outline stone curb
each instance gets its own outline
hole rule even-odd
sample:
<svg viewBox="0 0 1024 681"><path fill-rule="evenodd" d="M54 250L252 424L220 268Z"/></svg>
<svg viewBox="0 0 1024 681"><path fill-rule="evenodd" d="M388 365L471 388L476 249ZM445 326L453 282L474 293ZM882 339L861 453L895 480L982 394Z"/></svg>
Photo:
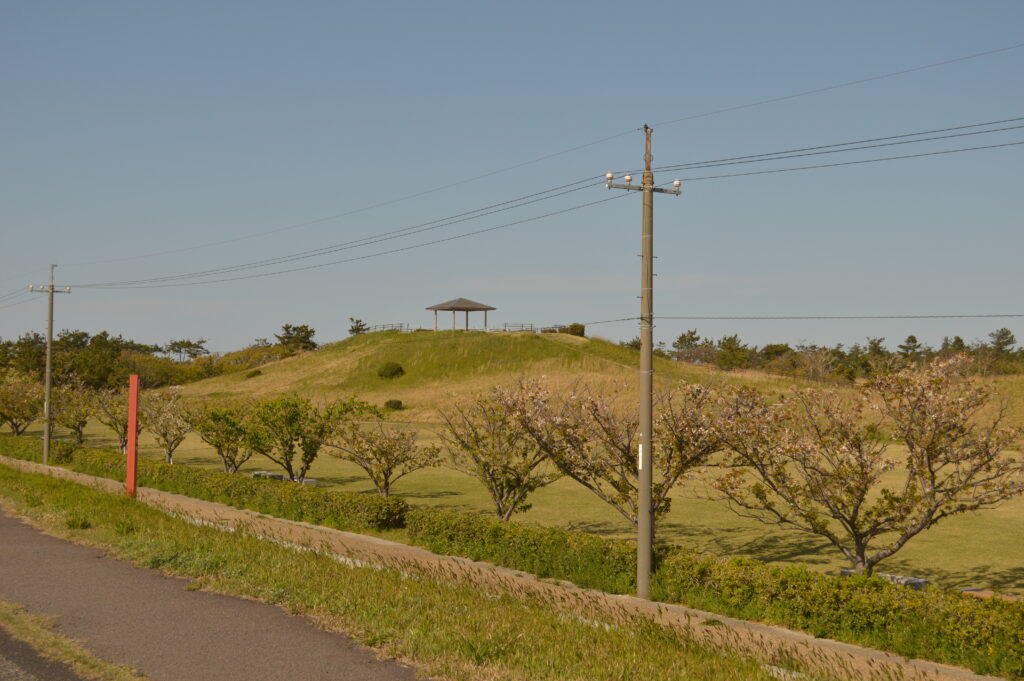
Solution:
<svg viewBox="0 0 1024 681"><path fill-rule="evenodd" d="M701 643L735 651L771 665L784 665L794 659L807 672L837 678L871 681L1002 681L996 677L979 675L966 669L924 660L910 659L891 653L822 638L771 625L747 621L681 606L580 588L565 582L539 579L530 574L463 558L435 554L426 550L370 536L268 516L255 512L140 486L137 491L137 501L195 521L231 529L242 529L274 540L330 553L356 564L390 568L449 581L465 582L510 594L528 594L549 603L568 604L582 613L595 612L647 617ZM110 493L124 493L124 483L0 455L0 464L25 472L43 474L76 482Z"/></svg>

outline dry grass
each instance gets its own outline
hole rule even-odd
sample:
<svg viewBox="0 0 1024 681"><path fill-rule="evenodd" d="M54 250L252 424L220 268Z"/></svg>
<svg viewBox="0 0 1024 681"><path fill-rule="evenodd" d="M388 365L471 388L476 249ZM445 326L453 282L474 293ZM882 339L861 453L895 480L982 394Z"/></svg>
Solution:
<svg viewBox="0 0 1024 681"><path fill-rule="evenodd" d="M146 677L136 670L126 665L118 665L101 660L78 643L59 634L54 631L55 622L50 618L29 614L16 604L0 601L0 627L13 638L29 645L45 658L66 664L74 670L77 675L91 681L145 681Z"/></svg>

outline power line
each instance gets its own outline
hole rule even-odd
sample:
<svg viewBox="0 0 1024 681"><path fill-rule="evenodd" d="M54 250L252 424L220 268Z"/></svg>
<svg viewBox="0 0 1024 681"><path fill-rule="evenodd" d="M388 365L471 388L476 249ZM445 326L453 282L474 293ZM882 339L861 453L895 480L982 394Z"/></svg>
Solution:
<svg viewBox="0 0 1024 681"><path fill-rule="evenodd" d="M1007 147L1021 145L1024 141L956 149L933 152L894 156L826 164L821 164L787 168L708 176L682 178L685 181L696 181L778 173L790 172L804 170L854 165L923 157L950 154L971 151Z"/></svg>
<svg viewBox="0 0 1024 681"><path fill-rule="evenodd" d="M132 286L207 277L286 263L353 249L473 220L489 215L514 209L588 188L587 183L596 178L591 177L458 214L406 227L323 247L256 261L192 272L133 280L102 282L80 285L90 287ZM840 143L765 154L669 166L664 168L696 168L747 162L742 159L765 160L778 160L817 153L834 153L899 144L1018 129L1024 126L1013 126L991 130L978 131L874 145L854 147L848 145L901 138L1024 120L1020 117L918 132ZM795 151L822 149L829 147L846 147L828 151L780 156ZM817 165L801 168L760 171L765 173L824 167L829 165ZM914 157L908 156L864 160L856 163ZM714 177L740 176L744 173Z"/></svg>
<svg viewBox="0 0 1024 681"><path fill-rule="evenodd" d="M725 113L803 97L885 79L991 55L1024 47L1024 42L1013 45L915 67L845 82L833 85L798 92L787 95L760 100L751 103L733 106L656 123L655 127L674 124Z"/></svg>
<svg viewBox="0 0 1024 681"><path fill-rule="evenodd" d="M69 266L84 266L122 262L193 251L271 235L362 213L373 209L395 204L511 171L597 145L632 134L637 129L631 129L555 152L479 174L447 184L337 214L296 223L252 234L186 247L152 252L118 258L69 264ZM713 110L660 122L654 125L669 125L803 97L934 68L1013 50L1024 47L1024 42L1003 47L905 69L784 95Z"/></svg>
<svg viewBox="0 0 1024 681"><path fill-rule="evenodd" d="M0 295L0 301L15 298L21 295L27 295L29 292L26 287L22 287L5 294Z"/></svg>
<svg viewBox="0 0 1024 681"><path fill-rule="evenodd" d="M0 306L0 309L5 309L21 305L32 301L35 298L28 298L17 302L11 303Z"/></svg>
<svg viewBox="0 0 1024 681"><path fill-rule="evenodd" d="M813 147L796 151L804 153L780 152L761 154L714 162L701 162L664 166L656 170L662 171L705 168L785 159L851 151L909 144L993 133L1021 129L1024 125L1018 125L999 128L906 140L876 144L863 144L859 146L848 146L860 144L862 142L851 142ZM862 141L867 142L928 134L930 133L908 133L908 134ZM950 129L960 129L992 124L985 123L959 127ZM807 149L827 149L822 151L811 151ZM1014 121L1024 120L1023 117L1009 120ZM847 147L845 148L829 149L829 147Z"/></svg>
<svg viewBox="0 0 1024 681"><path fill-rule="evenodd" d="M252 262L195 272L136 280L106 282L80 285L88 287L100 287L141 284L203 277L229 273L301 260L374 244L473 220L540 202L592 187L600 183L582 184L591 182L595 177L585 179L507 201L451 216L354 240L319 248Z"/></svg>
<svg viewBox="0 0 1024 681"><path fill-rule="evenodd" d="M627 195L615 195L609 198L593 201L535 216L465 233L399 248L391 249L370 254L312 265L250 275L193 282L182 282L163 284L124 285L116 284L77 284L76 287L113 289L124 288L162 288L182 286L191 286L259 278L300 271L305 271L345 263L358 261L416 249L490 232L563 214L621 198Z"/></svg>
<svg viewBox="0 0 1024 681"><path fill-rule="evenodd" d="M306 266L249 275L191 282L179 281L175 283L150 283L146 279L135 282L113 282L75 285L82 288L160 288L178 286L190 286L250 279L321 268L328 266L358 261L411 250L456 240L526 223L577 210L608 201L613 199L603 199L495 226L434 240L360 256ZM694 181L786 172L871 163L956 153L1021 145L1023 142L1017 142L896 156L854 161L796 167L711 176L684 178L685 181Z"/></svg>

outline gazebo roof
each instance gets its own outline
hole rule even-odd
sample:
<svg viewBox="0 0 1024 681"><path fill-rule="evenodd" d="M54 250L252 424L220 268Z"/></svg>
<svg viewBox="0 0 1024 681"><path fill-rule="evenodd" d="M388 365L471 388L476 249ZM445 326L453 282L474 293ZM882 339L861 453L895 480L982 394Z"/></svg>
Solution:
<svg viewBox="0 0 1024 681"><path fill-rule="evenodd" d="M458 298L431 306L424 309L439 311L485 311L496 310L496 308L464 298Z"/></svg>

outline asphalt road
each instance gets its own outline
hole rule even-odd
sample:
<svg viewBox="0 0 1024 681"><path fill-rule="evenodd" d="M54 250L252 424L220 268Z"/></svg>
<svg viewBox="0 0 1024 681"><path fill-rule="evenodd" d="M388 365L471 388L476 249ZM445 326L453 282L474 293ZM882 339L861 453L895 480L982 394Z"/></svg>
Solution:
<svg viewBox="0 0 1024 681"><path fill-rule="evenodd" d="M0 681L82 681L81 677L77 676L65 665L45 659L38 654L33 648L26 644L11 638L6 632L0 629Z"/></svg>
<svg viewBox="0 0 1024 681"><path fill-rule="evenodd" d="M279 608L258 602L199 591L186 591L187 580L171 577L102 555L101 551L51 537L0 512L0 600L21 604L29 613L56 616L58 633L80 641L100 659L136 667L153 681L412 681L417 678L412 669L393 660L380 660L370 651L345 637L316 628L309 619L289 615ZM39 675L24 664L22 674L8 677L13 681L64 681L59 676ZM8 681L4 665L17 669L21 664L16 656L0 663L0 681Z"/></svg>

